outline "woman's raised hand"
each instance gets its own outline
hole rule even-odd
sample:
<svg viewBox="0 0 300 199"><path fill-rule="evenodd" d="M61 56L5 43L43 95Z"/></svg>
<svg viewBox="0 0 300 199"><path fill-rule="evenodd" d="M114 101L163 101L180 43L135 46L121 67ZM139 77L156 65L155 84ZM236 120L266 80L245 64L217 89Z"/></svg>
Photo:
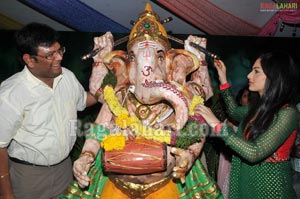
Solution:
<svg viewBox="0 0 300 199"><path fill-rule="evenodd" d="M214 61L214 66L216 69L217 70L220 82L220 84L224 84L227 83L226 71L226 67L223 61L216 59Z"/></svg>

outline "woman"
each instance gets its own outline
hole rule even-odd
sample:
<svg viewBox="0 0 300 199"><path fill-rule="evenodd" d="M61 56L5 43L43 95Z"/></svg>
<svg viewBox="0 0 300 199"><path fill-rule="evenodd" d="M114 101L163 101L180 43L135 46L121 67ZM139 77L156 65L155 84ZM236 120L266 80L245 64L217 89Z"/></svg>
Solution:
<svg viewBox="0 0 300 199"><path fill-rule="evenodd" d="M248 86L245 86L241 88L238 93L236 97L236 101L238 105L242 106L244 105L248 105L249 103L250 92Z"/></svg>
<svg viewBox="0 0 300 199"><path fill-rule="evenodd" d="M235 153L233 155L230 175L229 194L229 198L264 198L296 198L292 185L291 169L289 160L290 156L290 150L295 139L298 122L297 110L292 104L294 89L295 70L292 59L288 54L281 52L262 54L255 62L251 71L248 75L249 83L249 90L255 92L255 100L251 100L249 106L237 106L234 99L229 90L229 86L226 76L226 68L223 62L219 60L215 60L215 67L218 72L220 83L220 89L226 105L228 113L234 120L241 121L236 134L233 130L231 126L221 123L208 107L202 105L198 105L195 111L203 116L207 122L214 130Z"/></svg>

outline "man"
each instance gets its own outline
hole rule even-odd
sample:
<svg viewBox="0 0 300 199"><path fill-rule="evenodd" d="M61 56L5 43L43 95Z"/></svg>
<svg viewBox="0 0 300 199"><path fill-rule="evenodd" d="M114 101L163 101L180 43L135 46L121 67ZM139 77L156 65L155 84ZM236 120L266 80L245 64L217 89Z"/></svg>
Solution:
<svg viewBox="0 0 300 199"><path fill-rule="evenodd" d="M86 92L73 73L60 65L66 49L59 43L58 33L50 27L46 25L37 23L31 23L16 32L15 37L20 59L26 67L22 70L1 83L0 90L0 181L0 198L45 199L54 198L58 198L73 178L71 161L69 154L73 146L76 139L76 132L71 131L72 124L77 118L77 112L98 102L91 93Z"/></svg>

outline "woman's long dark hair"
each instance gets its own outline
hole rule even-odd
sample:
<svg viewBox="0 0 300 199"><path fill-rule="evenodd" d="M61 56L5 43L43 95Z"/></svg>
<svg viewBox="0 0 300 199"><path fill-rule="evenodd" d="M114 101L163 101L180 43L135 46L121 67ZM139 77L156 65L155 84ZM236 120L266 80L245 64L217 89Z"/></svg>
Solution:
<svg viewBox="0 0 300 199"><path fill-rule="evenodd" d="M296 72L294 62L291 57L287 53L281 52L265 53L259 57L261 64L263 70L266 76L266 81L263 94L261 97L256 93L251 96L250 106L250 110L243 123L244 129L243 131L247 138L247 139L252 140L256 138L264 132L265 132L270 125L275 115L279 110L284 105L292 103L296 86L295 82L296 76Z"/></svg>

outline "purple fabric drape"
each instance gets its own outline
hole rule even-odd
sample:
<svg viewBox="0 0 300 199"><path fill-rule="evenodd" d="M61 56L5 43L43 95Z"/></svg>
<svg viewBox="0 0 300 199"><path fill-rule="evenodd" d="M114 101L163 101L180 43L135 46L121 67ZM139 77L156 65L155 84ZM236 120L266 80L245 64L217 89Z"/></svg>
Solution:
<svg viewBox="0 0 300 199"><path fill-rule="evenodd" d="M189 0L184 1L182 0L157 0L158 3L164 6L185 20L197 27L201 30L208 34L215 35L239 35L252 36L256 35L260 32L260 28L237 17L223 10L212 3L206 0L199 0L195 1Z"/></svg>

